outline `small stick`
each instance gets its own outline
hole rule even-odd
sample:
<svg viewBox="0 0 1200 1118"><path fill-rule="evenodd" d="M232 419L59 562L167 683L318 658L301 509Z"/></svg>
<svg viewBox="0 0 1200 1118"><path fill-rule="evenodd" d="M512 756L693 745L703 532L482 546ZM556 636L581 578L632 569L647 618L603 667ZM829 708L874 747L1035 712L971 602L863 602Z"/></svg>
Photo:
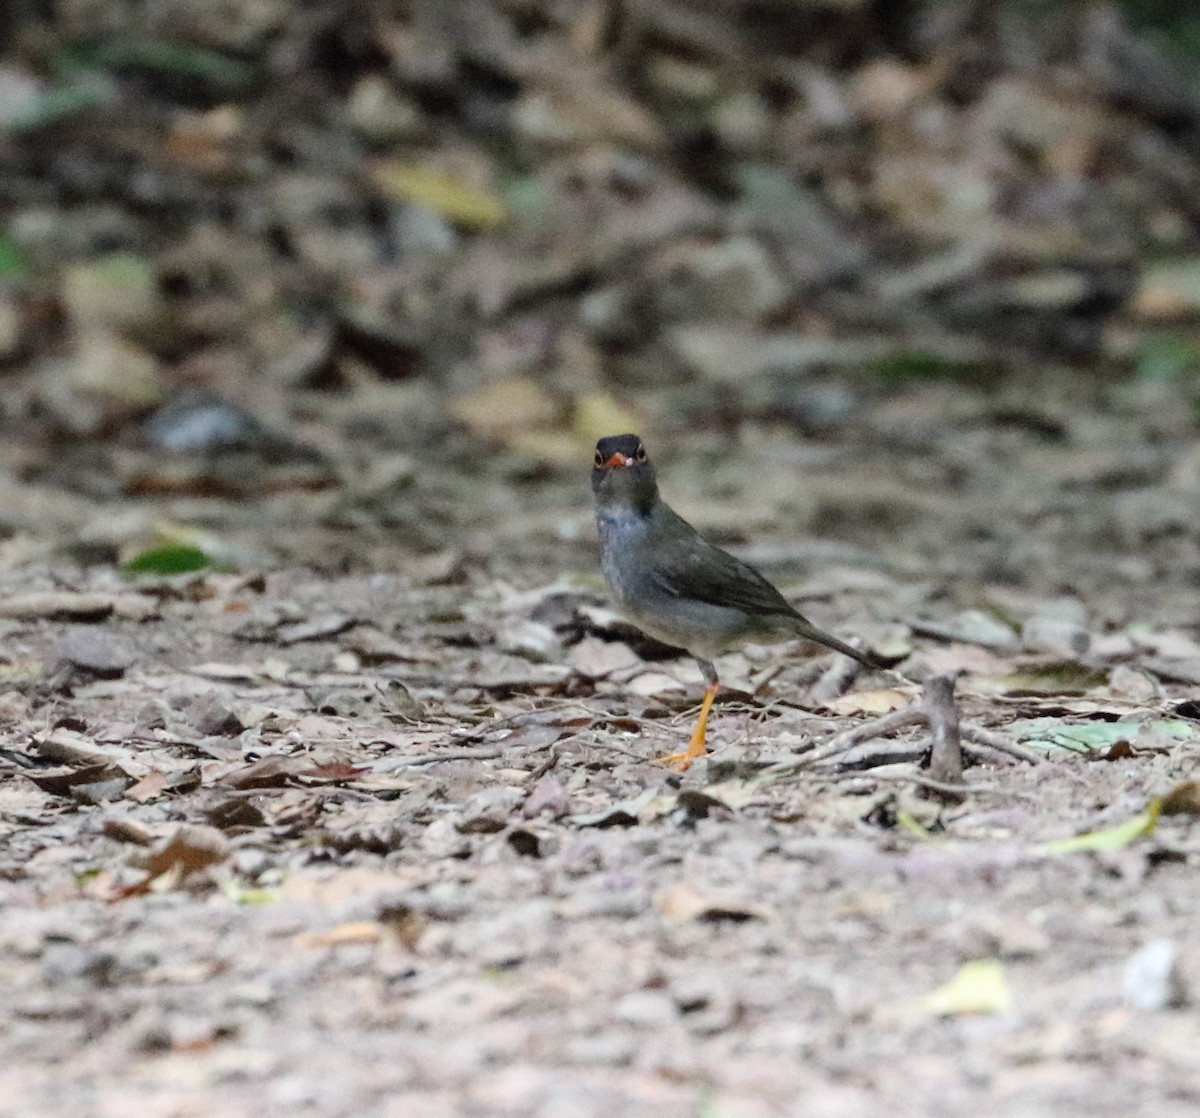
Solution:
<svg viewBox="0 0 1200 1118"><path fill-rule="evenodd" d="M962 728L962 736L967 740L1027 762L1036 765L1045 763L1046 759L1036 753L993 732L980 728L967 726Z"/></svg>
<svg viewBox="0 0 1200 1118"><path fill-rule="evenodd" d="M846 752L872 738L891 734L902 728L925 721L925 717L918 704L912 704L901 709L891 712L869 722L836 735L822 750L816 751L802 760L806 765L826 760Z"/></svg>
<svg viewBox="0 0 1200 1118"><path fill-rule="evenodd" d="M921 712L931 729L932 743L928 776L930 781L961 788L963 770L958 708L954 700L955 675L947 673L931 677L925 685L920 704Z"/></svg>

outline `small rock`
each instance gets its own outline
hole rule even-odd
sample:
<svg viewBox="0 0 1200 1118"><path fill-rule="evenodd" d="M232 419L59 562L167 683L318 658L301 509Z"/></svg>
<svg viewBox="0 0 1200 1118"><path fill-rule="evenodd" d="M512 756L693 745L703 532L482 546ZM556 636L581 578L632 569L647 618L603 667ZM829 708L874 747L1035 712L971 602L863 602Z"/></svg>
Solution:
<svg viewBox="0 0 1200 1118"><path fill-rule="evenodd" d="M132 644L121 636L99 629L76 629L68 632L56 646L51 661L53 671L64 667L87 676L104 679L119 679L136 660L137 651Z"/></svg>
<svg viewBox="0 0 1200 1118"><path fill-rule="evenodd" d="M190 713L189 720L197 732L207 737L235 737L246 728L224 699L216 695L200 697Z"/></svg>
<svg viewBox="0 0 1200 1118"><path fill-rule="evenodd" d="M1136 1008L1146 1010L1183 1007L1189 1000L1186 985L1178 969L1176 947L1171 939L1161 938L1150 941L1130 956L1125 965L1122 984L1125 997Z"/></svg>
<svg viewBox="0 0 1200 1118"><path fill-rule="evenodd" d="M498 643L501 650L536 662L545 662L560 659L562 644L554 630L547 624L529 620L518 620L505 626L498 635Z"/></svg>
<svg viewBox="0 0 1200 1118"><path fill-rule="evenodd" d="M524 796L520 789L507 786L497 786L485 789L468 797L463 805L460 819L455 824L460 834L491 834L503 830L517 813Z"/></svg>
<svg viewBox="0 0 1200 1118"><path fill-rule="evenodd" d="M0 66L0 130L5 131L22 127L37 119L46 91L46 85L33 74L11 65Z"/></svg>
<svg viewBox="0 0 1200 1118"><path fill-rule="evenodd" d="M49 943L42 954L42 967L43 977L47 985L53 987L77 983L84 983L94 986L113 986L118 961L115 955L107 951L95 949L72 943Z"/></svg>
<svg viewBox="0 0 1200 1118"><path fill-rule="evenodd" d="M642 990L627 994L617 1002L613 1009L614 1018L629 1025L651 1027L658 1027L672 1023L677 1018L677 1008L672 998L666 992Z"/></svg>
<svg viewBox="0 0 1200 1118"><path fill-rule="evenodd" d="M374 73L362 78L355 87L350 97L348 108L349 120L354 129L369 140L385 143L417 136L423 131L423 121L420 112L412 102L404 98L387 79Z"/></svg>
<svg viewBox="0 0 1200 1118"><path fill-rule="evenodd" d="M390 228L399 253L406 257L439 256L446 254L458 245L460 238L448 221L435 211L425 206L403 204L394 208L390 216Z"/></svg>
<svg viewBox="0 0 1200 1118"><path fill-rule="evenodd" d="M1027 620L1022 628L1021 638L1024 648L1030 651L1041 652L1066 659L1074 659L1086 653L1090 645L1090 636L1084 626L1073 620L1053 616L1035 615Z"/></svg>
<svg viewBox="0 0 1200 1118"><path fill-rule="evenodd" d="M189 393L170 402L151 415L144 425L144 431L151 444L159 449L172 453L210 452L215 450L252 446L262 440L264 433L262 425L251 415L218 398L205 393Z"/></svg>
<svg viewBox="0 0 1200 1118"><path fill-rule="evenodd" d="M571 809L570 799L562 783L550 772L541 777L525 801L521 811L522 816L528 820L544 814L556 818L566 815Z"/></svg>

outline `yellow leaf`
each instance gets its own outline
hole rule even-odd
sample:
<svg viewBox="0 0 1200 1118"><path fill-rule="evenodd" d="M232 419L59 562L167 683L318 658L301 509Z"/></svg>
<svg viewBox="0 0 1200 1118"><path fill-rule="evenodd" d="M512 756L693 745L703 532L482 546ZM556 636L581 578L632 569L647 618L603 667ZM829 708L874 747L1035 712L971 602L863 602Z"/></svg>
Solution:
<svg viewBox="0 0 1200 1118"><path fill-rule="evenodd" d="M453 223L472 230L492 230L504 224L508 216L502 200L490 190L466 185L446 171L426 166L389 162L375 165L370 174L376 187L392 199L413 202L431 209Z"/></svg>
<svg viewBox="0 0 1200 1118"><path fill-rule="evenodd" d="M1138 838L1150 835L1155 830L1162 807L1161 798L1154 798L1144 811L1125 822L1112 827L1042 844L1039 848L1043 853L1060 854L1088 851L1109 851L1121 849Z"/></svg>
<svg viewBox="0 0 1200 1118"><path fill-rule="evenodd" d="M952 979L921 1000L920 1008L931 1014L950 1016L974 1014L1009 1013L1014 1007L999 959L989 958L965 962Z"/></svg>
<svg viewBox="0 0 1200 1118"><path fill-rule="evenodd" d="M583 394L576 403L573 426L576 434L584 441L589 443L608 435L631 432L638 433L643 426L637 412L620 404L613 396L605 392Z"/></svg>
<svg viewBox="0 0 1200 1118"><path fill-rule="evenodd" d="M908 832L922 839L932 839L932 833L918 818L908 811L896 811L896 824L897 828Z"/></svg>

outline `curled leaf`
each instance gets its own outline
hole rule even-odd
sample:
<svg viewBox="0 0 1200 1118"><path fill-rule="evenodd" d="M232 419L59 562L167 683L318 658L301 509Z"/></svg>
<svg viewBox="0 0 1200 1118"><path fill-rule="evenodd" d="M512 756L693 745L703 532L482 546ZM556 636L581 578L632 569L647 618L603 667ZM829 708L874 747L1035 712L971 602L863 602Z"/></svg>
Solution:
<svg viewBox="0 0 1200 1118"><path fill-rule="evenodd" d="M1122 849L1138 838L1150 835L1155 829L1162 810L1162 800L1156 797L1147 805L1146 809L1125 822L1112 827L1042 844L1040 848L1044 853L1061 854L1089 851L1110 851Z"/></svg>

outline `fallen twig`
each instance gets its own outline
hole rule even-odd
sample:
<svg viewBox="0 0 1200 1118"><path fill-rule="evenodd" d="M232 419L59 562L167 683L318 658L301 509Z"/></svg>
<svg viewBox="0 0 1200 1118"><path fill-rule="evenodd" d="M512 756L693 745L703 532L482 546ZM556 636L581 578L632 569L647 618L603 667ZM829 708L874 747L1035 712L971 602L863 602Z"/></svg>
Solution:
<svg viewBox="0 0 1200 1118"><path fill-rule="evenodd" d="M1038 754L991 731L975 727L962 727L962 737L977 744L1035 765L1044 764L1046 759Z"/></svg>
<svg viewBox="0 0 1200 1118"><path fill-rule="evenodd" d="M931 731L932 741L927 779L949 786L961 786L963 769L958 707L954 699L956 676L952 674L939 674L928 680L921 697L920 710Z"/></svg>
<svg viewBox="0 0 1200 1118"><path fill-rule="evenodd" d="M874 738L890 735L905 727L923 723L930 727L933 737L929 775L921 778L933 791L961 793L971 787L962 783L963 738L1032 763L1040 763L1040 758L990 732L960 725L958 708L954 698L955 675L938 675L927 681L919 699L903 708L889 713L837 735L822 748L770 770L773 776L780 777L841 755Z"/></svg>

